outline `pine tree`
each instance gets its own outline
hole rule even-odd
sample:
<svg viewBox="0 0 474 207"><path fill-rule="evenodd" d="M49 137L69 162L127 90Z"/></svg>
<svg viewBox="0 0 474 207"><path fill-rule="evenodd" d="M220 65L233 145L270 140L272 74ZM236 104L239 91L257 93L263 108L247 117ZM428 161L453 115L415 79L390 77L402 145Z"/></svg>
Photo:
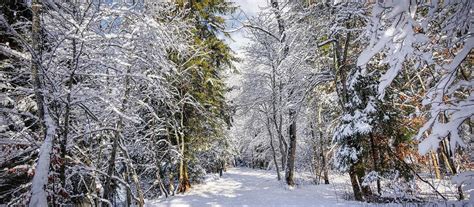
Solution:
<svg viewBox="0 0 474 207"><path fill-rule="evenodd" d="M341 122L333 138L333 142L340 146L334 156L334 160L335 168L342 172L348 172L350 176L355 198L357 200L362 200L371 195L370 187L362 185L364 175L369 167L367 162L370 146L370 137L375 129L378 104L375 96L377 83L374 79L372 74L367 74L367 71L360 68L354 68L349 76L347 84L347 93L348 101L344 106L344 112L341 119Z"/></svg>
<svg viewBox="0 0 474 207"><path fill-rule="evenodd" d="M230 111L225 99L226 87L221 73L226 69L232 68L232 61L236 60L230 48L222 40L217 37L218 32L223 32L225 25L225 21L221 15L232 13L235 9L231 2L225 0L197 1L192 0L188 1L177 0L178 7L189 11L188 18L192 19L196 29L192 33L194 44L203 55L199 56L191 56L175 59L181 55L175 54L174 61L183 66L181 70L188 70L188 77L176 83L179 90L178 94L187 95L198 103L198 105L183 104L181 107L180 119L182 123L181 140L181 159L178 192L186 192L190 187L188 171L189 165L200 165L198 161L194 158L195 154L214 141L219 140L224 138L222 132L226 124L230 124ZM213 162L219 162L222 161L218 159Z"/></svg>

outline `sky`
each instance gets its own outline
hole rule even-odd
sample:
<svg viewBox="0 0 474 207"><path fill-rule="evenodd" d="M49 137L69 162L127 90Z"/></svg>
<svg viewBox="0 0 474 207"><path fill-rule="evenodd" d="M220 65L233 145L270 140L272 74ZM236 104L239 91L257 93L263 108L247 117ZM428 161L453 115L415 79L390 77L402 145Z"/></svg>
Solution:
<svg viewBox="0 0 474 207"><path fill-rule="evenodd" d="M259 11L267 5L267 0L232 0L239 8L236 13L228 17L228 26L227 30L233 32L230 32L231 39L224 37L225 42L230 46L232 50L236 53L237 57L243 60L245 59L244 53L242 47L248 44L249 40L245 38L245 34L244 29L237 30L235 29L240 28L243 26L235 19L239 19L241 21L245 21L245 16L251 17L256 15ZM243 72L243 61L234 64L239 73L233 73L227 74L226 83L229 88L233 89L226 94L230 101L238 95L242 79L241 72Z"/></svg>
<svg viewBox="0 0 474 207"><path fill-rule="evenodd" d="M235 4L240 7L235 14L229 17L229 23L230 27L232 27L228 29L233 31L230 33L232 40L227 39L226 41L235 52L237 53L238 57L244 58L241 47L249 43L249 41L245 38L243 29L235 31L231 28L240 28L241 26L237 21L233 19L238 18L242 21L245 21L245 15L249 16L249 17L254 16L259 12L261 8L264 8L267 4L267 0L234 0ZM242 14L242 12L246 14Z"/></svg>

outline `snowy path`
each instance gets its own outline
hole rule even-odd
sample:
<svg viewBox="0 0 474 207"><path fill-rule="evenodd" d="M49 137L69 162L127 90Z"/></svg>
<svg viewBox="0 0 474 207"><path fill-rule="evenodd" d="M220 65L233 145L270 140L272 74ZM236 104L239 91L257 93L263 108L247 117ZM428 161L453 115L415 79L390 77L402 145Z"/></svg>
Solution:
<svg viewBox="0 0 474 207"><path fill-rule="evenodd" d="M339 188L337 199L335 191L339 185L303 185L291 190L286 188L275 179L276 175L273 171L256 170L244 168L232 168L227 171L222 178L215 180L204 183L206 184L194 185L190 192L185 194L172 197L166 200L156 200L148 201L146 206L152 207L185 206L201 207L202 206L247 206L251 207L256 206L354 206L364 206L360 203L346 201L340 198L342 193Z"/></svg>

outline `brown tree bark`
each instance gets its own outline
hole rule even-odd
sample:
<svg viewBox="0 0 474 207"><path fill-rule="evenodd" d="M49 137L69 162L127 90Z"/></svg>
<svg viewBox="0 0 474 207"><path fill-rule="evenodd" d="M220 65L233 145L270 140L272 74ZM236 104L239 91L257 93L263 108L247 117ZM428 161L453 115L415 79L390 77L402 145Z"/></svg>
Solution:
<svg viewBox="0 0 474 207"><path fill-rule="evenodd" d="M352 164L349 169L349 173L354 194L355 199L359 201L363 201L365 200L372 195L372 190L371 192L370 186L362 186L363 178L365 175L365 167L362 160L358 160L358 161Z"/></svg>
<svg viewBox="0 0 474 207"><path fill-rule="evenodd" d="M447 138L442 140L440 144L442 147L441 149L447 161L446 164L449 165L450 169L453 174L454 175L458 174L458 172L453 158L454 158L455 155L454 154L450 147L448 145L450 139L450 135L449 134ZM458 198L459 200L463 200L464 198L464 193L461 185L457 187L459 197ZM447 113L443 113L443 120L444 122L448 122L449 117L445 114Z"/></svg>
<svg viewBox="0 0 474 207"><path fill-rule="evenodd" d="M178 130L174 130L177 132L177 139L179 140L180 137L181 147L181 155L179 175L178 192L181 193L187 192L191 187L188 174L186 157L185 156L186 153L185 148L186 150L185 143L185 136L183 131L184 127L184 106L181 106L180 119L180 126ZM179 147L179 143L178 141L178 145Z"/></svg>
<svg viewBox="0 0 474 207"><path fill-rule="evenodd" d="M433 164L434 172L435 170L435 175L436 179L441 179L441 175L438 162L438 159L435 153L431 152L430 151L431 159Z"/></svg>
<svg viewBox="0 0 474 207"><path fill-rule="evenodd" d="M187 162L184 158L181 162L182 162L180 169L179 181L178 190L179 193L184 193L188 191L191 187L191 185L189 179L187 166Z"/></svg>
<svg viewBox="0 0 474 207"><path fill-rule="evenodd" d="M353 165L351 165L349 171L350 178L353 191L355 200L359 201L363 201L364 199L361 188L355 168L357 168Z"/></svg>
<svg viewBox="0 0 474 207"><path fill-rule="evenodd" d="M40 0L32 0L32 10L33 14L32 21L32 47L33 49L31 71L31 77L33 81L34 91L36 100L37 108L37 113L39 118L40 130L43 135L44 135L45 126L44 121L44 99L42 91L42 87L41 78L39 73L41 62L40 63L41 53L41 48L40 44L41 40L41 21L40 17L42 10L42 6Z"/></svg>
<svg viewBox="0 0 474 207"><path fill-rule="evenodd" d="M449 150L448 144L446 139L445 139L440 142L441 149L441 153L444 158L446 165L447 168L451 171L452 175L454 175L458 174L458 171L455 165L454 161L452 157L453 156L450 149ZM465 197L464 198L464 193L462 187L463 186L458 186L457 191L458 189L458 198L459 200L463 200Z"/></svg>

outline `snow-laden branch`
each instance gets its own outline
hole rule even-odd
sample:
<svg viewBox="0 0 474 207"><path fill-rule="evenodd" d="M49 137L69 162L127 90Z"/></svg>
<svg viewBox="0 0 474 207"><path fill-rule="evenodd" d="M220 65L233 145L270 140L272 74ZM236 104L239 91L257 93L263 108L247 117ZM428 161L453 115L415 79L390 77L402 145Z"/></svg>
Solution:
<svg viewBox="0 0 474 207"><path fill-rule="evenodd" d="M416 9L426 3L403 0L397 0L392 2L379 3L373 6L370 22L367 27L367 32L371 38L369 46L358 57L357 66L364 68L368 66L371 62L375 64L375 57L379 54L383 54L383 59L378 62L389 66L387 71L382 74L378 88L378 98L383 100L386 90L398 75L402 69L409 70L430 67L435 68L435 73L440 77L428 91L422 105L429 106L429 119L418 132L417 139L423 139L424 134L429 134L420 144L418 149L421 154L437 149L440 141L449 136L451 150L455 151L457 146L465 146L459 134L459 128L462 123L474 115L473 100L471 93L473 85L465 84L456 77L465 59L472 50L474 44L473 33L473 25L470 17L473 7L473 1L450 1L446 3L440 3L436 1L429 2L427 15L423 16L422 11ZM454 91L468 91L466 96L454 95ZM377 29L382 25L387 25L387 29L383 30ZM446 53L446 51L453 51L453 55ZM448 15L439 17L438 13ZM441 28L435 25L443 25ZM440 115L443 121L440 121Z"/></svg>
<svg viewBox="0 0 474 207"><path fill-rule="evenodd" d="M56 132L56 126L50 115L47 107L44 107L44 122L46 130L45 129L44 141L40 148L39 157L36 165L35 174L32 181L31 198L29 204L30 207L44 206L48 206L46 190L46 186L48 182L49 171L50 165L50 158L52 151L53 143Z"/></svg>

